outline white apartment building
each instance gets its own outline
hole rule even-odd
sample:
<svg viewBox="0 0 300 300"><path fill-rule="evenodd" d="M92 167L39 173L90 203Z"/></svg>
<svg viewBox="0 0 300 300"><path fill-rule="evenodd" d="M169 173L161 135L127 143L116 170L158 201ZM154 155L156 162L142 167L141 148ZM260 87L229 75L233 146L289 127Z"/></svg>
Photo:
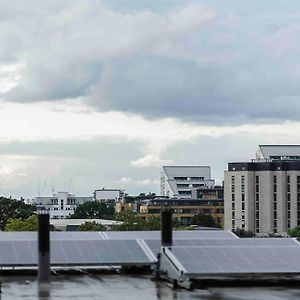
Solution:
<svg viewBox="0 0 300 300"><path fill-rule="evenodd" d="M124 198L125 194L124 190L116 189L108 189L102 188L102 189L94 191L94 200L96 200L110 204L115 204L115 202L122 201Z"/></svg>
<svg viewBox="0 0 300 300"><path fill-rule="evenodd" d="M163 170L161 173L160 181L161 195L166 196L173 198L192 199L192 190L196 188L203 187L214 187L215 181L211 179L211 173L210 166L163 166Z"/></svg>
<svg viewBox="0 0 300 300"><path fill-rule="evenodd" d="M225 229L232 230L241 228L252 231L257 234L286 234L287 230L300 224L300 145L260 145L255 159L250 162L236 162L228 164L228 169L224 174L224 199L225 221Z"/></svg>
<svg viewBox="0 0 300 300"><path fill-rule="evenodd" d="M52 196L40 197L36 197L32 202L37 205L37 207L43 208L49 210L51 220L52 219L64 219L71 215L79 204L82 204L88 201L93 201L93 197L79 197L74 195L67 192L57 192Z"/></svg>

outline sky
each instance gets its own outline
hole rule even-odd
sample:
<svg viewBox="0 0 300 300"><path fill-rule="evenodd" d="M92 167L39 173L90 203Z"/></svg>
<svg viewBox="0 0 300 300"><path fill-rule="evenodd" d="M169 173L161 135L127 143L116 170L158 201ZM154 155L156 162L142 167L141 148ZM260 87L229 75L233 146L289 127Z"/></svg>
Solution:
<svg viewBox="0 0 300 300"><path fill-rule="evenodd" d="M159 1L145 0L61 0L43 1L2 0L0 4L0 195L30 198L40 195L51 195L53 190L58 191L66 190L77 195L91 195L96 188L120 188L131 194L154 192L158 194L160 173L163 165L210 165L213 178L220 184L228 162L249 160L254 157L259 144L298 144L300 132L300 38L300 9L296 0L241 1L237 0L163 0Z"/></svg>

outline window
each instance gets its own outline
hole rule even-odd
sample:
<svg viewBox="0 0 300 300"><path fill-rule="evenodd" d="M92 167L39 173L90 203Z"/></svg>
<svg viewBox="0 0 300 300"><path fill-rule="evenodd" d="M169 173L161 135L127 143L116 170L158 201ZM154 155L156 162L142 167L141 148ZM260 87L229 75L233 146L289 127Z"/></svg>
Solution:
<svg viewBox="0 0 300 300"><path fill-rule="evenodd" d="M287 188L287 192L290 193L290 185L288 183Z"/></svg>
<svg viewBox="0 0 300 300"><path fill-rule="evenodd" d="M235 182L235 176L231 176L231 183L234 184Z"/></svg>
<svg viewBox="0 0 300 300"><path fill-rule="evenodd" d="M274 202L274 210L277 210L277 202Z"/></svg>
<svg viewBox="0 0 300 300"><path fill-rule="evenodd" d="M273 183L276 184L277 182L277 176L275 174L273 178Z"/></svg>
<svg viewBox="0 0 300 300"><path fill-rule="evenodd" d="M273 188L275 194L277 191L277 185L274 185Z"/></svg>
<svg viewBox="0 0 300 300"><path fill-rule="evenodd" d="M259 194L256 194L255 199L256 197L256 202L259 202Z"/></svg>
<svg viewBox="0 0 300 300"><path fill-rule="evenodd" d="M259 211L259 202L256 202L255 206L257 211L258 209Z"/></svg>
<svg viewBox="0 0 300 300"><path fill-rule="evenodd" d="M288 174L287 178L287 182L289 185L290 181L290 176Z"/></svg>
<svg viewBox="0 0 300 300"><path fill-rule="evenodd" d="M245 204L246 203L242 202L242 210L245 210Z"/></svg>
<svg viewBox="0 0 300 300"><path fill-rule="evenodd" d="M259 185L256 185L256 193L259 193Z"/></svg>
<svg viewBox="0 0 300 300"><path fill-rule="evenodd" d="M235 194L232 194L232 200L234 203L235 199Z"/></svg>
<svg viewBox="0 0 300 300"><path fill-rule="evenodd" d="M245 201L245 194L242 194L241 196L241 200L242 202Z"/></svg>
<svg viewBox="0 0 300 300"><path fill-rule="evenodd" d="M259 211L257 209L256 214L256 219L259 219Z"/></svg>
<svg viewBox="0 0 300 300"><path fill-rule="evenodd" d="M259 176L256 176L255 179L255 183L258 184L259 184Z"/></svg>
<svg viewBox="0 0 300 300"><path fill-rule="evenodd" d="M272 212L274 213L274 219L277 219L277 211Z"/></svg>
<svg viewBox="0 0 300 300"><path fill-rule="evenodd" d="M236 212L232 211L232 219L235 219L235 213Z"/></svg>
<svg viewBox="0 0 300 300"><path fill-rule="evenodd" d="M232 202L232 210L235 210L235 204L236 203Z"/></svg>

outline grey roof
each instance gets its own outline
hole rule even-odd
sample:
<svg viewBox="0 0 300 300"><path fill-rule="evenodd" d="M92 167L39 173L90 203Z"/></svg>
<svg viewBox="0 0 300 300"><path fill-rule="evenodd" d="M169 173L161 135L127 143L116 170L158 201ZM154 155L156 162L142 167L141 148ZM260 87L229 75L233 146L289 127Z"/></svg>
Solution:
<svg viewBox="0 0 300 300"><path fill-rule="evenodd" d="M269 159L272 156L278 156L282 157L287 156L287 157L292 156L300 156L300 145L259 145L260 150L262 154L265 159Z"/></svg>
<svg viewBox="0 0 300 300"><path fill-rule="evenodd" d="M168 177L168 178L172 178L175 176L185 176L190 177L188 176L194 177L192 176L198 177L196 176L210 178L210 166L163 166L163 168Z"/></svg>

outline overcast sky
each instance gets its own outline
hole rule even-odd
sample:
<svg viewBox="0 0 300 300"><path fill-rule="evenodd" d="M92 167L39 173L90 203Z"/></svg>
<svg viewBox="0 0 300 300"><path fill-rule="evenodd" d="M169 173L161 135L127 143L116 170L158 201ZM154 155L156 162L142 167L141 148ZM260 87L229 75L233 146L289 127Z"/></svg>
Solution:
<svg viewBox="0 0 300 300"><path fill-rule="evenodd" d="M159 192L159 174L163 164L186 164L211 165L213 177L220 182L229 161L247 161L254 157L258 144L279 143L299 144L300 126L300 12L299 3L294 0L255 0L251 1L215 0L203 1L191 0L123 0L91 1L61 0L42 1L32 0L2 0L0 7L0 194L15 197L35 197L39 187L41 195L51 195L51 191L67 190L78 195L91 195L96 188L122 188L131 194L143 192Z"/></svg>

